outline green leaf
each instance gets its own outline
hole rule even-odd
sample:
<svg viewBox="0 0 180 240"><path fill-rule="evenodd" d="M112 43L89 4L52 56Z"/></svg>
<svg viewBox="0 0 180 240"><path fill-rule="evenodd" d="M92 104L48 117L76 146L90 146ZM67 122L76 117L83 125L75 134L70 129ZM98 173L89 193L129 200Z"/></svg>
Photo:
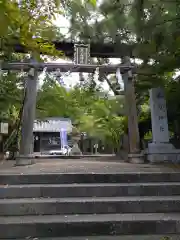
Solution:
<svg viewBox="0 0 180 240"><path fill-rule="evenodd" d="M95 7L96 5L96 0L88 0L88 1L91 5Z"/></svg>

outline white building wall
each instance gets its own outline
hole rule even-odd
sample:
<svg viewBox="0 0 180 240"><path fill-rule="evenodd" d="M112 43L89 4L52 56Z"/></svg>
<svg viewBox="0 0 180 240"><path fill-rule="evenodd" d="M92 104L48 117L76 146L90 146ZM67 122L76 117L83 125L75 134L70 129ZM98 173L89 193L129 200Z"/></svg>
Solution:
<svg viewBox="0 0 180 240"><path fill-rule="evenodd" d="M72 130L72 124L70 119L52 118L48 118L48 119L41 121L39 121L35 120L33 130L35 132L59 132L62 130L60 129L64 129L68 132L71 132Z"/></svg>

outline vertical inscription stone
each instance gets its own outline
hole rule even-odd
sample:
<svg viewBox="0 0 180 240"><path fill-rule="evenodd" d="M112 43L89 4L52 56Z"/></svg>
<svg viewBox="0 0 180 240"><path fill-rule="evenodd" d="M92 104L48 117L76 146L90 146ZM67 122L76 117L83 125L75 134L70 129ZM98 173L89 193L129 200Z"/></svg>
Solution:
<svg viewBox="0 0 180 240"><path fill-rule="evenodd" d="M154 88L150 90L150 99L151 117L152 124L153 142L156 143L168 143L169 141L169 135L168 124L167 115L166 102L164 92L165 91L161 88Z"/></svg>

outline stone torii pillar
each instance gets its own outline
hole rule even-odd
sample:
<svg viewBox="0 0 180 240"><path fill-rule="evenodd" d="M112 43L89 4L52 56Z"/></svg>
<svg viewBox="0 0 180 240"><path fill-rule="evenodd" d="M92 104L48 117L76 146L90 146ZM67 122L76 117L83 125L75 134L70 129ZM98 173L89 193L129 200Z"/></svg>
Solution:
<svg viewBox="0 0 180 240"><path fill-rule="evenodd" d="M130 70L121 75L124 82L125 97L126 105L126 112L128 119L128 132L129 144L129 148L128 161L132 163L143 163L144 161L144 156L141 152L140 147L140 140L138 124L137 112L136 103L135 91L134 87L132 71ZM123 64L127 66L132 66L129 57L125 57L123 60Z"/></svg>
<svg viewBox="0 0 180 240"><path fill-rule="evenodd" d="M24 106L22 116L21 138L20 143L20 147L19 156L17 156L16 163L17 166L29 165L34 163L33 150L33 127L35 118L36 106L37 86L38 72L35 68L31 68L29 72L28 73L27 81L25 85L25 92L26 90L25 97ZM35 64L35 62L34 58L30 61Z"/></svg>

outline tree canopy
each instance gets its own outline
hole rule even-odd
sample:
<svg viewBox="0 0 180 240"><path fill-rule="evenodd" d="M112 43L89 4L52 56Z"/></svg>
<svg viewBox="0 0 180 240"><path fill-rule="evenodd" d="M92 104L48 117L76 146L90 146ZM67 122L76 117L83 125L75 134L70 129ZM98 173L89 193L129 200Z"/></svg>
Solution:
<svg viewBox="0 0 180 240"><path fill-rule="evenodd" d="M137 64L138 70L135 82L136 97L140 123L143 128L143 135L150 130L150 116L149 109L142 111L144 105L148 106L149 95L148 90L153 87L162 86L165 88L167 101L169 121L171 131L180 135L180 130L179 122L180 116L179 111L180 101L178 97L180 86L179 81L174 81L173 75L179 71L179 61L180 41L179 36L180 14L180 0L167 1L163 0L114 0L110 1L106 0L98 1L92 0L80 1L82 0L62 1L55 0L47 1L35 0L21 1L13 0L9 1L3 0L0 3L0 18L3 24L0 30L1 46L1 60L6 61L22 60L27 60L27 54L22 54L14 53L10 45L18 41L27 47L29 51L38 53L43 52L57 58L63 57L63 52L57 52L52 44L43 42L45 40L63 39L64 37L59 28L53 24L53 20L61 15L69 19L70 23L69 35L72 40L77 40L97 42L112 42L118 52L120 43L126 43L134 46L133 55L135 56L134 61ZM37 117L42 118L48 116L59 116L70 117L73 121L78 123L79 130L88 132L91 136L97 136L102 139L107 139L117 145L119 144L119 137L123 132L126 125L126 121L124 117L124 98L119 95L121 88L118 84L114 75L109 78L106 76L99 76L100 82L107 81L115 95L114 99L107 99L101 95L93 81L88 85L78 86L67 91L65 88L59 85L52 80L52 76L46 76L43 84L38 93L37 112ZM12 123L19 118L18 113L22 103L23 97L23 81L26 76L23 72L19 73L4 71L1 75L0 83L1 99L0 108L1 112L0 119L6 119ZM100 63L109 62L109 59L96 59ZM37 55L42 62L43 60L39 54Z"/></svg>

